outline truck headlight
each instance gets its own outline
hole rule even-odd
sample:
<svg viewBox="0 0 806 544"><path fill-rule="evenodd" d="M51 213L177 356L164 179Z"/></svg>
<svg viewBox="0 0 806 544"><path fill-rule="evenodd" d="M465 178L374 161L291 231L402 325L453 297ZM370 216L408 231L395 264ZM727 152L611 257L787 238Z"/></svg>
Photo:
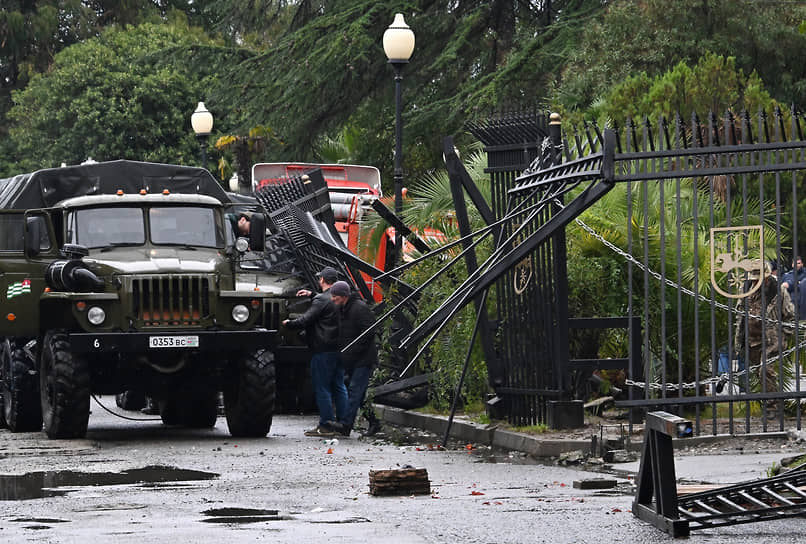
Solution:
<svg viewBox="0 0 806 544"><path fill-rule="evenodd" d="M238 323L242 323L246 321L249 316L249 310L245 305L239 304L233 307L231 314L233 319Z"/></svg>
<svg viewBox="0 0 806 544"><path fill-rule="evenodd" d="M87 312L87 318L90 323L96 326L101 325L105 320L106 315L104 310L101 307L95 306L89 308Z"/></svg>
<svg viewBox="0 0 806 544"><path fill-rule="evenodd" d="M235 245L236 250L240 253L244 253L248 250L249 246L249 241L245 238L241 237L236 240Z"/></svg>

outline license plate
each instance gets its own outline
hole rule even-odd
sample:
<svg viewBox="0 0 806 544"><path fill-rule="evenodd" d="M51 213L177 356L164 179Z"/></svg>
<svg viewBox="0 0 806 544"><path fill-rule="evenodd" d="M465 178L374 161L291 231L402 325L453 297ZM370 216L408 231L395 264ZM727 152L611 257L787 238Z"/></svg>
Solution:
<svg viewBox="0 0 806 544"><path fill-rule="evenodd" d="M149 348L194 348L199 347L199 336L149 336Z"/></svg>

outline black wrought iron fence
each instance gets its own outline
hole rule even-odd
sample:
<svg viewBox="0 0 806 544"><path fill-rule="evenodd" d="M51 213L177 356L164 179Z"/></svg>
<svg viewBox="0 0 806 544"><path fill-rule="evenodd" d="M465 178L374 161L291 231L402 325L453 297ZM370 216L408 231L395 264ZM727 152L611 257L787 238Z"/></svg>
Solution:
<svg viewBox="0 0 806 544"><path fill-rule="evenodd" d="M692 411L696 432L751 432L784 428L788 417L800 428L802 399L806 394L802 378L804 325L797 318L806 316L806 276L784 277L784 271L798 254L798 189L804 182L805 163L801 113L777 110L771 114L710 116L703 122L699 118L632 122L618 129L583 128L564 142L562 163L552 166L536 161L521 174L507 194L517 203L530 203L564 187L575 187L565 194L569 204L553 197L554 216L571 209L573 223L623 263L628 319L639 318L643 329L631 328L630 335L640 334L641 364L625 368L629 398L616 404L637 409L658 408ZM538 214L530 240L552 232L550 221L542 221ZM768 263L778 264L778 277L765 271Z"/></svg>
<svg viewBox="0 0 806 544"><path fill-rule="evenodd" d="M732 433L782 429L790 417L799 428L805 387L801 382L805 328L798 317L806 318L806 272L782 273L798 256L799 192L806 168L801 114L793 109L765 114L716 117L632 122L615 129L584 125L562 140L559 119L525 115L510 116L470 128L484 143L493 184L493 212L483 214L496 236L496 249L431 316L426 317L402 343L412 345L438 329L460 309L495 286L496 354L487 354L492 386L510 421L522 425L546 421L546 406L553 399L571 399L573 372L622 368L627 395L616 403L637 412L658 407L674 411L689 411L697 432ZM619 264L624 284L611 287L622 300L627 315L568 316L565 229L572 228ZM627 330L620 355L570 359L568 346L568 326L596 328L621 327ZM452 181L473 192L446 150ZM766 268L777 263L777 276Z"/></svg>

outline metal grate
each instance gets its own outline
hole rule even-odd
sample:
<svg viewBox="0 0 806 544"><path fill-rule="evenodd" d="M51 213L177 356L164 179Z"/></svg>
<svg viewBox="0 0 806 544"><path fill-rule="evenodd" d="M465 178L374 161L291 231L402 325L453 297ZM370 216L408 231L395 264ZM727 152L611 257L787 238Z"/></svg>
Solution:
<svg viewBox="0 0 806 544"><path fill-rule="evenodd" d="M131 289L133 305L132 312L135 319L144 326L188 326L199 325L210 315L209 288L209 277L202 275L156 275L152 276L139 276L131 279Z"/></svg>

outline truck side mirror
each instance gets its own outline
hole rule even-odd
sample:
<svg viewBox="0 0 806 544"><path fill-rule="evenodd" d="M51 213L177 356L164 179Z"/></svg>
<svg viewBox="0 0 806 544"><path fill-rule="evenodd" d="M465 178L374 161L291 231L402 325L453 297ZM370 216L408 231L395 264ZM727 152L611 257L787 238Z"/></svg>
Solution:
<svg viewBox="0 0 806 544"><path fill-rule="evenodd" d="M253 251L263 251L265 246L266 226L265 216L261 213L253 213L250 218L250 230L249 234L250 238L250 249Z"/></svg>
<svg viewBox="0 0 806 544"><path fill-rule="evenodd" d="M47 237L47 229L43 216L28 216L26 219L25 244L25 252L27 257L36 257L40 252L42 248L42 236Z"/></svg>

